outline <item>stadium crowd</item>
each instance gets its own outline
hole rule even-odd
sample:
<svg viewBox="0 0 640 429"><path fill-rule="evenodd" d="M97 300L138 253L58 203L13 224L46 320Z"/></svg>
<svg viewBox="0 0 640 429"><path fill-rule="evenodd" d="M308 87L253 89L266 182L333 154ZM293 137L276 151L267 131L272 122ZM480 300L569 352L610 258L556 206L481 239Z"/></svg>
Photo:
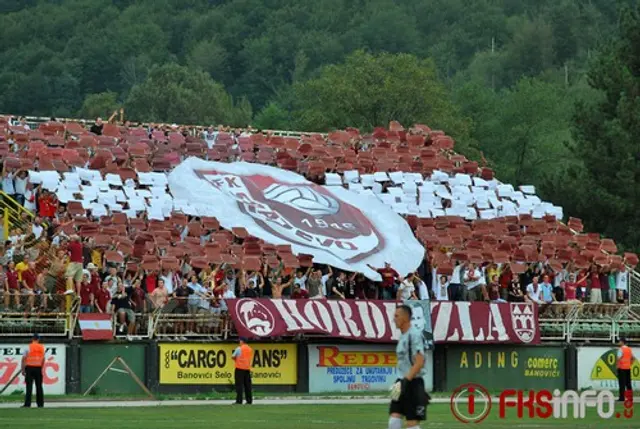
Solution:
<svg viewBox="0 0 640 429"><path fill-rule="evenodd" d="M458 252L452 247L422 241L428 249L423 264L414 272L402 278L391 266L371 267L379 272L382 280L375 283L360 273L344 272L328 266L315 264L305 255L293 256L287 246L270 246L250 236L244 230L224 231L215 220L175 213L164 221L128 218L119 212L97 217L82 208L79 213L41 184L30 183L28 171L43 167L43 157L28 166L5 161L10 154L29 153L33 148L30 140L25 143L20 130L30 131L24 120L19 120L4 136L7 149L2 174L2 191L35 215L23 211L11 231L0 231L8 237L0 253L4 269L0 272L4 310L31 312L64 311L65 295L78 297L81 312L106 312L118 314L120 332L135 330L135 315L159 311L180 314L218 314L226 311L225 299L237 297L260 297L306 299L417 299L510 302L532 301L544 306L556 303L624 303L628 296L629 272L622 260L601 262L596 259L559 262L551 258L533 263L518 261L475 260L473 255ZM235 150L260 132L252 129L202 128L151 124L134 129L143 131L142 138L161 146L177 140L183 148L196 141L204 142L200 154L208 159L253 160L261 156L260 140L251 141L251 151ZM132 156L99 162L99 149L88 147L88 157L76 167L103 168L111 164L138 169L140 158ZM373 147L372 139L358 137L351 129L328 138L361 155ZM311 160L300 171L320 183L325 167ZM98 118L90 128L90 140L102 135L110 125L114 135L113 125ZM274 163L288 169L291 158L280 158L277 150L268 154ZM448 141L437 150L450 163L454 155ZM66 127L64 141L81 141L87 134L73 135ZM180 161L180 155L175 162L158 163L155 169L168 168ZM424 143L421 129L416 127L402 136L419 135ZM330 171L342 172L354 165L335 165ZM357 159L365 167L371 159L363 156ZM155 149L141 158L152 160ZM182 326L184 332L198 327ZM194 246L207 252L193 252ZM131 123L115 131L127 130ZM219 150L221 140L228 143Z"/></svg>

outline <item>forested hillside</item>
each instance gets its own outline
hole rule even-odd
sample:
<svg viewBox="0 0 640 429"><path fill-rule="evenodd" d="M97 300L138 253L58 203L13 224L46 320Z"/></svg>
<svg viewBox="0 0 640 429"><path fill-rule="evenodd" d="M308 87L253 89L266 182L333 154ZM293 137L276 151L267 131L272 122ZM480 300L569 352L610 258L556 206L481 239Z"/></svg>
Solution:
<svg viewBox="0 0 640 429"><path fill-rule="evenodd" d="M230 0L31 0L19 2L0 0L0 113L89 117L104 115L124 105L127 119L183 123L251 125L263 128L285 128L315 131L348 126L370 129L396 119L406 124L418 121L442 128L458 139L458 149L473 159L486 159L504 182L535 184L542 196L564 206L570 214L584 217L588 225L637 250L640 246L640 220L635 221L637 165L640 154L635 138L640 128L636 104L638 72L636 65L639 30L637 16L625 7L636 5L633 0ZM614 72L626 65L629 73Z"/></svg>

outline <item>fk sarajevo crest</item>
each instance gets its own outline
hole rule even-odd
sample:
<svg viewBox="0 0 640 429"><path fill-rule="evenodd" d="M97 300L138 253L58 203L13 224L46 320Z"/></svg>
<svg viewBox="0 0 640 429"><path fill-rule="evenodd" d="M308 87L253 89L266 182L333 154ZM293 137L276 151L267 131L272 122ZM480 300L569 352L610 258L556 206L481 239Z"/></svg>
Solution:
<svg viewBox="0 0 640 429"><path fill-rule="evenodd" d="M348 203L339 199L329 191L315 184L297 184L287 183L271 176L259 175L241 175L209 170L194 170L197 176L207 181L218 190L233 198L242 212L252 217L259 226L271 234L291 243L328 252L349 263L357 262L375 253L384 247L384 239L374 226L359 209Z"/></svg>
<svg viewBox="0 0 640 429"><path fill-rule="evenodd" d="M530 343L534 338L536 334L536 325L532 305L530 304L524 304L512 303L512 325L515 333L523 343Z"/></svg>

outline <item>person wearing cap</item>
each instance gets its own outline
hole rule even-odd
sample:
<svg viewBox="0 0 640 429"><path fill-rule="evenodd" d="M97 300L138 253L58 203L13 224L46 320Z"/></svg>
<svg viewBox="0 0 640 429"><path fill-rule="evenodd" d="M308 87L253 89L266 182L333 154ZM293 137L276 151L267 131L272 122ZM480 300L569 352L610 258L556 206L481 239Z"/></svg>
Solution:
<svg viewBox="0 0 640 429"><path fill-rule="evenodd" d="M619 401L625 401L625 394L627 390L632 391L631 376L631 369L634 358L631 348L627 346L626 339L620 337L619 342L620 347L617 353L617 364L619 388Z"/></svg>
<svg viewBox="0 0 640 429"><path fill-rule="evenodd" d="M252 404L252 393L251 370L253 355L253 350L247 343L247 338L243 337L239 337L239 346L232 352L232 358L235 363L235 370L236 404L242 405L243 401L243 390L247 405L248 404Z"/></svg>
<svg viewBox="0 0 640 429"><path fill-rule="evenodd" d="M40 343L40 338L38 334L34 334L30 345L27 352L22 358L21 367L22 375L25 377L26 389L25 401L23 407L27 408L31 408L33 383L35 382L36 386L36 401L38 408L44 407L43 382L43 368L45 360L45 349L44 345Z"/></svg>
<svg viewBox="0 0 640 429"><path fill-rule="evenodd" d="M100 288L102 281L99 274L98 273L98 267L92 262L91 262L87 264L86 269L89 272L90 276L90 282L94 292L98 290Z"/></svg>

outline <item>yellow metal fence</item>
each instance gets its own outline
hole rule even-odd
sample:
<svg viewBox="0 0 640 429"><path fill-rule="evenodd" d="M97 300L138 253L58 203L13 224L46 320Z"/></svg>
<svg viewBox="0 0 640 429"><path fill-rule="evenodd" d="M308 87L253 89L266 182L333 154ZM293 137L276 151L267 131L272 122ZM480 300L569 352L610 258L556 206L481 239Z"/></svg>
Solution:
<svg viewBox="0 0 640 429"><path fill-rule="evenodd" d="M21 228L26 234L26 229L28 226L28 222L34 218L35 214L25 208L13 198L4 191L0 191L0 213L2 213L3 219L2 225L4 234L3 238L5 241L9 237L10 231L17 227Z"/></svg>

